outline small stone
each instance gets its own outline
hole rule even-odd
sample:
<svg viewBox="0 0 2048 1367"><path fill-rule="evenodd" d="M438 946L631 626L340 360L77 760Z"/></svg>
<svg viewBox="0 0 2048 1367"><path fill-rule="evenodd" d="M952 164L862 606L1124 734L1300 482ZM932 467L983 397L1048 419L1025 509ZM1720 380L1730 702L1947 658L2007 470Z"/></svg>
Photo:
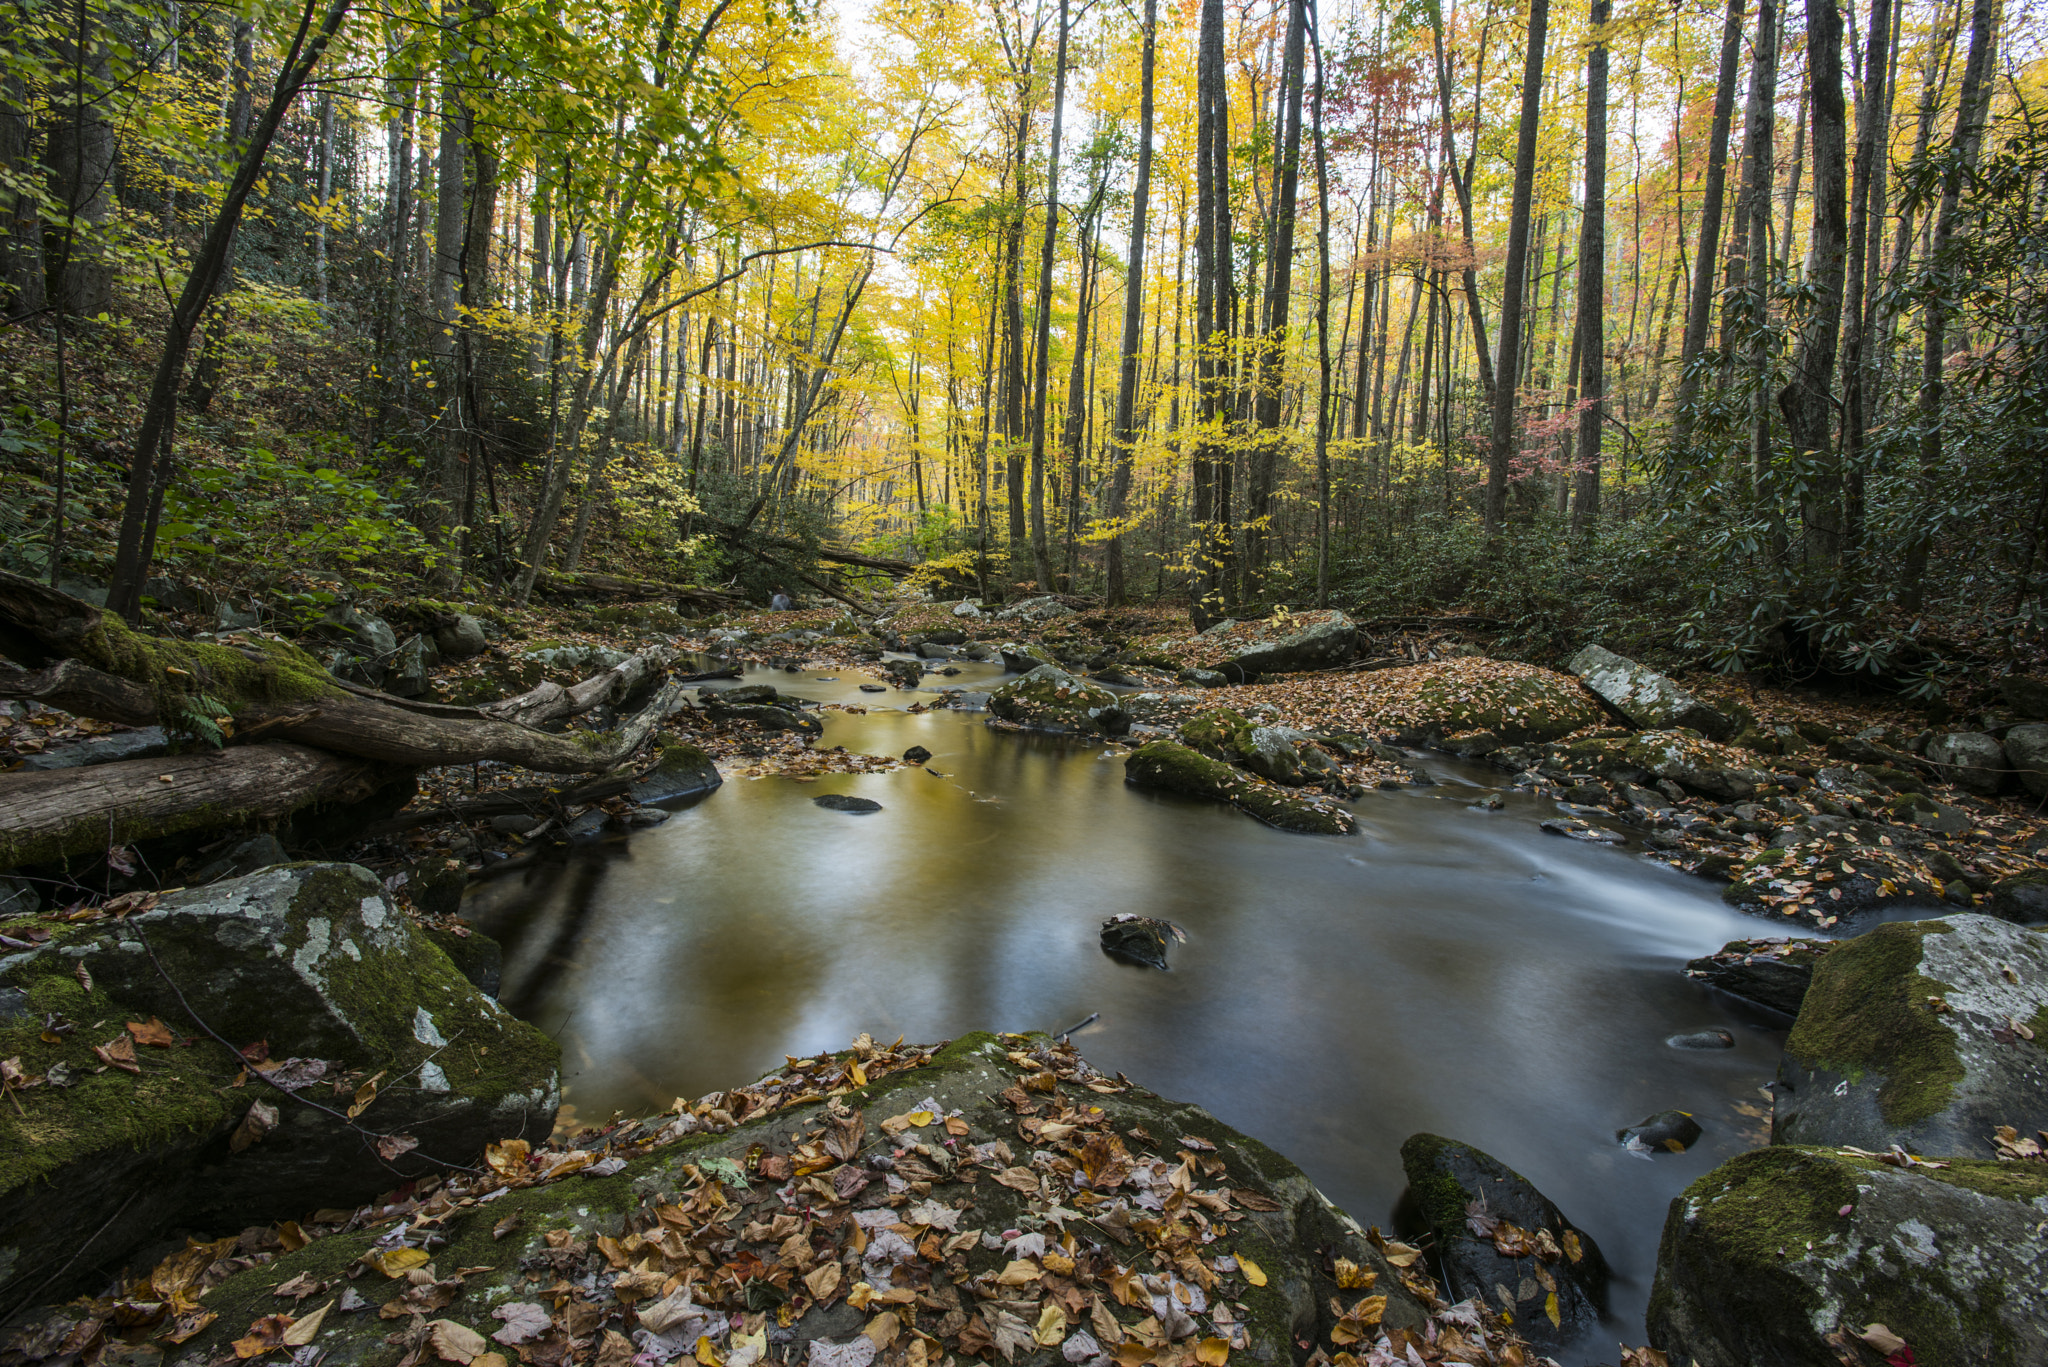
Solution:
<svg viewBox="0 0 2048 1367"><path fill-rule="evenodd" d="M1633 1141L1652 1150L1682 1152L1698 1141L1704 1130L1691 1114L1677 1110L1666 1110L1654 1114L1638 1124L1616 1131L1616 1140L1626 1145Z"/></svg>
<svg viewBox="0 0 2048 1367"><path fill-rule="evenodd" d="M914 745L904 752L902 758L911 763L923 763L932 757L932 752L920 745Z"/></svg>
<svg viewBox="0 0 2048 1367"><path fill-rule="evenodd" d="M1732 1033L1725 1029L1713 1029L1702 1031L1672 1035L1664 1041L1670 1047L1683 1050L1719 1050L1733 1048L1735 1042Z"/></svg>

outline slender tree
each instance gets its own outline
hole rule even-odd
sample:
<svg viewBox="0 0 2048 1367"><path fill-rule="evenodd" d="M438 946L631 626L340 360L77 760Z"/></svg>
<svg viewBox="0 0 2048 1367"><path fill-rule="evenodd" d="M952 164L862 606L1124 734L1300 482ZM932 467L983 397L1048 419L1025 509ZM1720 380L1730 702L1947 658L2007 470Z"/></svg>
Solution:
<svg viewBox="0 0 2048 1367"><path fill-rule="evenodd" d="M1156 32L1156 0L1145 0L1142 33L1140 124L1126 272L1117 397L1112 436L1112 471L1107 512L1112 532L1105 545L1105 589L1110 606L1123 606L1127 596L1122 522L1127 514L1135 446L1139 435L1136 413L1139 386L1145 280L1145 246L1153 154Z"/></svg>
<svg viewBox="0 0 2048 1367"><path fill-rule="evenodd" d="M1509 379L1519 375L1531 210L1533 201L1549 0L1530 0L1511 210L1504 271L1503 300L1495 397L1492 410L1484 510L1485 529L1489 537L1498 537L1503 527L1509 471L1519 438L1519 387Z"/></svg>

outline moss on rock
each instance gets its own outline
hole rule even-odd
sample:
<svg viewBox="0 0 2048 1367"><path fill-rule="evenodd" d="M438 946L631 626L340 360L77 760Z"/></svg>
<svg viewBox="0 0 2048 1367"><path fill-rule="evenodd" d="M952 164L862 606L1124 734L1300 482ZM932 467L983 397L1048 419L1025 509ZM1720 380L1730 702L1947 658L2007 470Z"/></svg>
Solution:
<svg viewBox="0 0 2048 1367"><path fill-rule="evenodd" d="M1231 804L1256 819L1284 830L1320 834L1348 834L1356 831L1356 820L1348 809L1330 799L1314 798L1255 777L1187 746L1161 740L1149 742L1133 751L1126 759L1126 782L1136 787Z"/></svg>
<svg viewBox="0 0 2048 1367"><path fill-rule="evenodd" d="M1066 734L1112 737L1124 734L1130 727L1130 717L1123 709L1116 693L1077 677L1053 665L1041 664L996 690L990 697L989 710L1001 719L1031 729Z"/></svg>
<svg viewBox="0 0 2048 1367"><path fill-rule="evenodd" d="M1950 927L1937 921L1888 924L1840 945L1819 961L1797 1020L1787 1040L1787 1052L1857 1083L1870 1073L1884 1077L1876 1098L1886 1122L1904 1126L1933 1115L1946 1105L1964 1072L1954 1035L1929 1007L1929 999L1939 997L1946 986L1918 973L1924 936L1949 932Z"/></svg>

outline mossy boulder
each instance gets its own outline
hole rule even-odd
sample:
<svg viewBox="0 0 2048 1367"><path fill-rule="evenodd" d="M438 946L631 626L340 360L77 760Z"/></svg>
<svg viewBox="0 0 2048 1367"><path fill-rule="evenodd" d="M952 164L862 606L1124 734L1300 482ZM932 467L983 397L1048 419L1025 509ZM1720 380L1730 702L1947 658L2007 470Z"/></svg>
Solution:
<svg viewBox="0 0 2048 1367"><path fill-rule="evenodd" d="M1672 1203L1663 1233L1647 1323L1650 1344L1695 1367L1839 1367L1844 1361L1883 1362L1886 1354L1865 1352L1853 1337L1880 1323L1905 1342L1921 1367L2027 1367L2048 1361L2048 1286L2039 1269L2048 1264L2048 1165L1956 1159L1947 1167L1904 1170L1828 1150L1777 1146L1742 1154L1697 1180ZM1846 1353L1828 1340L1839 1333L1849 1337Z"/></svg>
<svg viewBox="0 0 2048 1367"><path fill-rule="evenodd" d="M1137 748L1126 758L1125 777L1129 786L1229 804L1279 829L1316 834L1350 834L1356 830L1356 821L1350 810L1331 799L1314 798L1259 778L1184 745L1158 739Z"/></svg>
<svg viewBox="0 0 2048 1367"><path fill-rule="evenodd" d="M1708 740L1696 732L1676 729L1642 733L1626 742L1621 751L1624 762L1652 776L1676 782L1699 793L1729 801L1738 801L1754 796L1760 786L1770 781L1770 776L1754 767L1754 757L1745 751Z"/></svg>
<svg viewBox="0 0 2048 1367"><path fill-rule="evenodd" d="M0 1294L24 1277L85 1273L172 1225L226 1227L364 1200L439 1162L470 1163L491 1140L547 1135L558 1103L558 1046L487 999L387 898L374 874L351 864L291 864L164 898L154 909L128 919L64 927L38 947L0 958L0 1057L19 1057L24 1073L43 1080L0 1109ZM247 1075L235 1052L263 1042L271 1060L300 1059L303 1084L290 1096ZM275 1110L275 1128L237 1151L229 1138L257 1102ZM352 1128L338 1114L373 1076L376 1096ZM408 1136L416 1145L385 1160L377 1151L378 1136Z"/></svg>
<svg viewBox="0 0 2048 1367"><path fill-rule="evenodd" d="M1596 644L1589 644L1572 657L1566 667L1583 681L1588 689L1631 723L1648 731L1687 727L1715 740L1729 740L1737 730L1735 721L1700 699L1667 676Z"/></svg>
<svg viewBox="0 0 2048 1367"><path fill-rule="evenodd" d="M1476 1298L1512 1314L1524 1335L1541 1352L1563 1351L1595 1327L1605 1302L1608 1268L1591 1236L1573 1227L1560 1210L1527 1179L1480 1149L1432 1134L1411 1135L1400 1148L1405 1174L1431 1231L1451 1299Z"/></svg>
<svg viewBox="0 0 2048 1367"><path fill-rule="evenodd" d="M711 791L722 785L722 778L711 756L698 746L683 741L675 741L662 747L658 763L629 790L632 800L642 804L666 801Z"/></svg>
<svg viewBox="0 0 2048 1367"><path fill-rule="evenodd" d="M1179 733L1182 743L1213 759L1239 765L1252 750L1255 724L1233 708L1212 708L1199 713L1184 722Z"/></svg>
<svg viewBox="0 0 2048 1367"><path fill-rule="evenodd" d="M2048 935L1975 913L1940 920L1890 923L1832 948L1818 964L1785 1048L1772 1133L1775 1143L1850 1145L1881 1152L1895 1143L1916 1154L1994 1158L1994 1129L2009 1124L2028 1134L2048 1124Z"/></svg>
<svg viewBox="0 0 2048 1367"><path fill-rule="evenodd" d="M1407 743L1440 743L1445 738L1482 732L1499 744L1521 744L1551 741L1600 721L1603 715L1597 703L1574 678L1550 670L1481 658L1459 658L1387 673L1403 675L1409 690L1392 714L1401 721L1400 739Z"/></svg>
<svg viewBox="0 0 2048 1367"><path fill-rule="evenodd" d="M999 718L1031 729L1064 734L1113 737L1127 732L1131 722L1116 693L1091 683L1053 665L1040 664L1022 676L1008 682L991 694L989 708Z"/></svg>
<svg viewBox="0 0 2048 1367"><path fill-rule="evenodd" d="M1287 673L1326 668L1350 660L1357 652L1358 631L1352 619L1340 610L1327 610L1278 616L1263 623L1237 625L1253 627L1254 639L1244 644L1242 630L1219 636L1233 646L1229 654L1217 656L1205 663L1235 681L1263 674Z"/></svg>
<svg viewBox="0 0 2048 1367"><path fill-rule="evenodd" d="M619 1126L589 1141L624 1157L552 1183L503 1191L490 1175L449 1185L432 1229L435 1275L462 1275L458 1299L430 1313L511 1343L508 1302L531 1306L572 1329L534 1346L569 1349L580 1362L600 1344L645 1348L656 1362L687 1355L703 1333L714 1356L743 1312L766 1313L774 1362L803 1362L863 1333L931 1335L937 1355L952 1352L971 1317L998 1325L1017 1315L1027 1336L1007 1357L1014 1367L1051 1367L1082 1360L1080 1330L1107 1339L1105 1321L1135 1327L1152 1307L1121 1303L1108 1284L1118 1266L1160 1283L1170 1274L1208 1294L1182 1297L1197 1322L1186 1342L1241 1333L1233 1359L1279 1365L1298 1360L1301 1340L1334 1348L1332 1303L1383 1295L1374 1332L1428 1333L1427 1313L1373 1237L1325 1198L1293 1162L1200 1109L1101 1076L1039 1037L975 1034L953 1042L920 1065L827 1095L795 1070L707 1100L755 1114L720 1134L678 1125L674 1114ZM374 1246L422 1240L396 1226L334 1235L228 1278L204 1296L217 1320L185 1344L164 1349L165 1367L196 1367L219 1360L256 1319L288 1306L272 1293L291 1278L340 1279ZM392 1367L414 1351L402 1309L328 1314L314 1339L327 1367ZM1181 1179L1221 1206L1161 1220L1133 1198L1181 1161L1178 1152L1194 1153ZM370 1274L342 1283L379 1309L413 1291L409 1280ZM664 1310L694 1296L693 1323L677 1347L653 1337L650 1323L676 1334ZM816 1158L821 1141L853 1127L860 1150L848 1163ZM717 1211L716 1227L698 1228L684 1209ZM1118 1170L1091 1183L1108 1151ZM997 1358L987 1343L962 1361ZM1038 1127L1058 1113L1078 1122ZM687 1289L664 1301L663 1284ZM1227 1322L1210 1307L1230 1302ZM1199 1258L1203 1283L1187 1274Z"/></svg>
<svg viewBox="0 0 2048 1367"><path fill-rule="evenodd" d="M1042 664L1058 666L1059 662L1048 648L1040 644L1005 641L996 647L1006 670L1017 673L1027 673Z"/></svg>
<svg viewBox="0 0 2048 1367"><path fill-rule="evenodd" d="M2015 923L2026 924L2048 923L2048 870L2033 869L2009 876L2000 880L1990 888L1984 909L1990 914Z"/></svg>

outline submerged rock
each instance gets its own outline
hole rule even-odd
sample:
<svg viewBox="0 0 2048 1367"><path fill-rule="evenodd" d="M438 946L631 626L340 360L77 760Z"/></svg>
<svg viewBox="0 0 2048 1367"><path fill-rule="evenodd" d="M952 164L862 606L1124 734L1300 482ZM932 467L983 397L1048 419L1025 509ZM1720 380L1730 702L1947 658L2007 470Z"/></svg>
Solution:
<svg viewBox="0 0 2048 1367"><path fill-rule="evenodd" d="M1261 780L1184 745L1157 739L1135 749L1126 759L1125 778L1130 786L1227 803L1266 823L1286 830L1322 834L1349 834L1357 830L1353 813L1331 800L1318 799Z"/></svg>
<svg viewBox="0 0 2048 1367"><path fill-rule="evenodd" d="M351 864L294 864L166 897L152 910L115 922L59 927L46 944L1 959L0 1049L41 1085L11 1089L20 1106L0 1106L0 1296L61 1270L78 1277L174 1225L235 1227L320 1205L360 1201L446 1163L472 1163L488 1141L548 1134L557 1105L558 1046L487 999L389 902L374 874ZM236 1074L269 1059L295 1096ZM352 1128L335 1114L363 1086L374 1098ZM40 1038L52 1019L66 1028L55 1045Z"/></svg>
<svg viewBox="0 0 2048 1367"><path fill-rule="evenodd" d="M1686 975L1705 984L1788 1015L1796 1015L1810 985L1815 964L1837 942L1807 939L1731 940L1714 954L1687 962Z"/></svg>
<svg viewBox="0 0 2048 1367"><path fill-rule="evenodd" d="M1658 1112L1635 1124L1616 1131L1616 1140L1628 1147L1670 1152L1683 1152L1697 1142L1703 1134L1703 1128L1690 1113L1671 1109Z"/></svg>
<svg viewBox="0 0 2048 1367"><path fill-rule="evenodd" d="M2039 1270L2048 1263L2048 1164L1967 1160L1903 1170L1857 1156L1807 1148L1775 1147L1744 1153L1703 1176L1672 1202L1662 1236L1647 1323L1650 1344L1697 1367L1837 1367L1841 1363L1917 1362L1925 1367L2028 1367L2048 1361L2048 1285ZM1880 1324L1912 1351L1870 1351L1853 1339Z"/></svg>
<svg viewBox="0 0 2048 1367"><path fill-rule="evenodd" d="M1733 1048L1735 1041L1732 1033L1724 1029L1707 1030L1673 1035L1666 1039L1667 1046L1677 1049L1709 1051Z"/></svg>
<svg viewBox="0 0 2048 1367"><path fill-rule="evenodd" d="M830 810L854 813L865 813L883 810L883 804L871 799L845 794L826 794L813 798L814 805Z"/></svg>
<svg viewBox="0 0 2048 1367"><path fill-rule="evenodd" d="M707 701L707 715L714 720L733 720L744 721L768 730L789 730L816 737L823 733L823 721L793 707L766 705L732 705L723 703L714 698Z"/></svg>
<svg viewBox="0 0 2048 1367"><path fill-rule="evenodd" d="M1687 727L1713 740L1728 741L1736 732L1735 722L1666 676L1595 644L1589 644L1571 658L1567 666L1592 692L1636 726L1648 731Z"/></svg>
<svg viewBox="0 0 2048 1367"><path fill-rule="evenodd" d="M1587 843L1621 845L1626 843L1626 837L1618 832L1591 825L1585 821L1572 818L1557 818L1541 821L1540 826L1544 831Z"/></svg>
<svg viewBox="0 0 2048 1367"><path fill-rule="evenodd" d="M1019 678L1007 682L990 695L989 709L995 716L1028 728L1055 733L1112 737L1122 735L1129 729L1130 719L1114 693L1052 665L1039 665Z"/></svg>
<svg viewBox="0 0 2048 1367"><path fill-rule="evenodd" d="M1849 1145L1880 1152L1896 1143L1913 1153L1995 1158L1994 1129L2010 1124L2026 1134L2048 1123L2048 935L1982 915L1963 913L1941 920L1890 923L1836 946L1820 961L1786 1045L1772 1130L1773 1143Z"/></svg>
<svg viewBox="0 0 2048 1367"><path fill-rule="evenodd" d="M919 745L913 745L904 752L902 758L909 762L921 764L931 759L932 755L928 748Z"/></svg>
<svg viewBox="0 0 2048 1367"><path fill-rule="evenodd" d="M1103 924L1100 936L1101 947L1112 956L1164 971L1168 969L1167 952L1172 942L1185 942L1186 936L1180 927L1162 919L1121 912Z"/></svg>
<svg viewBox="0 0 2048 1367"><path fill-rule="evenodd" d="M751 1314L776 1362L895 1362L911 1342L962 1361L998 1359L997 1335L1022 1367L1085 1363L1121 1348L1150 1357L1136 1333L1192 1348L1207 1338L1235 1358L1285 1367L1303 1340L1331 1352L1385 1335L1423 1345L1443 1332L1404 1281L1421 1273L1416 1251L1365 1231L1328 1201L1292 1162L1203 1112L1093 1072L1070 1048L1036 1037L971 1034L909 1066L888 1066L880 1049L798 1062L761 1082L666 1115L585 1135L592 1149L504 1157L512 1191L494 1171L450 1185L445 1215L414 1230L401 1224L336 1235L229 1277L206 1295L218 1319L183 1345L163 1347L165 1367L198 1367L223 1356L256 1318L278 1312L277 1288L294 1278L333 1279L373 1250L415 1246L431 1231L439 1276L463 1270L458 1297L408 1323L409 1278L370 1274L342 1284L375 1309L327 1315L314 1341L329 1367L387 1367L428 1337L543 1362L644 1354L650 1362L760 1352L740 1345ZM1182 1240L1148 1205L1193 1197L1207 1207L1209 1240ZM1464 1335L1504 1348L1498 1325L1469 1318ZM869 1080L853 1087L846 1075L859 1060ZM550 1168L575 1174L537 1185Z"/></svg>
<svg viewBox="0 0 2048 1367"><path fill-rule="evenodd" d="M1404 1171L1433 1235L1452 1298L1473 1297L1512 1314L1519 1329L1540 1352L1564 1349L1596 1325L1605 1300L1608 1269L1592 1237L1578 1230L1532 1183L1487 1153L1468 1145L1425 1132L1410 1136L1401 1147Z"/></svg>

